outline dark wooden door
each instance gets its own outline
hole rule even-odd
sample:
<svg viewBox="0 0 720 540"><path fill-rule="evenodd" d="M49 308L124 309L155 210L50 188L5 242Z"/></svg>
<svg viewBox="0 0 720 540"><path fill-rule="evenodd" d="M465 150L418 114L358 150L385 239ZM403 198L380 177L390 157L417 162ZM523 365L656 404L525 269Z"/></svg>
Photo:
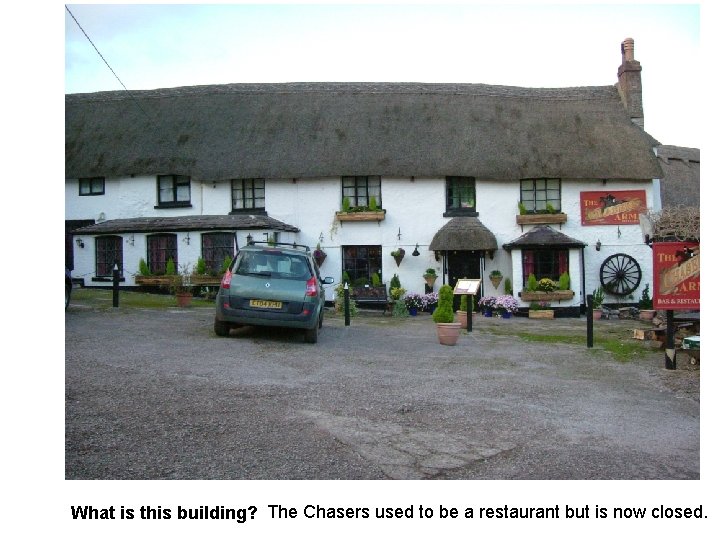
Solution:
<svg viewBox="0 0 720 540"><path fill-rule="evenodd" d="M447 261L448 281L451 287L455 287L458 279L482 279L482 251L452 251L448 253ZM460 297L456 295L453 308L457 309L460 301ZM482 282L481 287L477 295L482 295Z"/></svg>

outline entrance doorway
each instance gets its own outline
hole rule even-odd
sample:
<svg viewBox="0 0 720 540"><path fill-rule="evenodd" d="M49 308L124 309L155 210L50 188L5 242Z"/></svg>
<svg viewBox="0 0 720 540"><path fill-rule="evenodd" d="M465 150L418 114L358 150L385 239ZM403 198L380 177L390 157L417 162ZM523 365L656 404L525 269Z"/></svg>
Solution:
<svg viewBox="0 0 720 540"><path fill-rule="evenodd" d="M460 250L448 251L446 260L448 280L449 285L454 288L459 279L481 279L480 288L478 291L478 296L484 296L483 274L484 266L484 252L479 250L470 250L466 251ZM454 309L457 310L459 306L460 300L460 296L455 296L454 301ZM477 304L473 307L477 312Z"/></svg>

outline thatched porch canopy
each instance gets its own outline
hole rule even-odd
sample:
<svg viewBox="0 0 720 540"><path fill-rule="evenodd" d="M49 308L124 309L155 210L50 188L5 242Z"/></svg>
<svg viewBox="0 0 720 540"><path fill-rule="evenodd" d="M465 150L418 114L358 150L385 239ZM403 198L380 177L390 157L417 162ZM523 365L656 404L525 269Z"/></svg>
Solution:
<svg viewBox="0 0 720 540"><path fill-rule="evenodd" d="M541 225L536 227L512 241L503 245L504 250L509 250L527 248L539 248L548 247L557 248L561 247L570 248L582 248L588 245L580 240L576 240L547 225Z"/></svg>
<svg viewBox="0 0 720 540"><path fill-rule="evenodd" d="M475 250L484 251L494 251L498 249L497 241L492 232L475 217L455 217L442 227L434 236L428 248L432 251L454 251L452 250L465 251Z"/></svg>

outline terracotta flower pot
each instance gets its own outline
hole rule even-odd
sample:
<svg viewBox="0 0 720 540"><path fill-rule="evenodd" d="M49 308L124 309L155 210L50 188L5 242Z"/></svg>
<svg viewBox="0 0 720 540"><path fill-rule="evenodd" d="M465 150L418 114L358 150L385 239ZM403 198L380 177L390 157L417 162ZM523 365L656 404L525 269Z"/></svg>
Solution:
<svg viewBox="0 0 720 540"><path fill-rule="evenodd" d="M650 321L654 318L656 311L654 310L640 310L639 313L639 319L642 320L646 320Z"/></svg>
<svg viewBox="0 0 720 540"><path fill-rule="evenodd" d="M454 323L436 323L436 326L439 343L443 345L455 345L459 337L460 329L460 323L452 322Z"/></svg>
<svg viewBox="0 0 720 540"><path fill-rule="evenodd" d="M187 307L190 303L192 299L192 292L179 292L175 294L176 300L179 307Z"/></svg>
<svg viewBox="0 0 720 540"><path fill-rule="evenodd" d="M602 309L593 309L593 318L594 320L598 320L601 319L603 311Z"/></svg>
<svg viewBox="0 0 720 540"><path fill-rule="evenodd" d="M462 329L467 329L467 312L458 310L456 313L456 322L460 323ZM472 319L474 323L474 313L472 313Z"/></svg>

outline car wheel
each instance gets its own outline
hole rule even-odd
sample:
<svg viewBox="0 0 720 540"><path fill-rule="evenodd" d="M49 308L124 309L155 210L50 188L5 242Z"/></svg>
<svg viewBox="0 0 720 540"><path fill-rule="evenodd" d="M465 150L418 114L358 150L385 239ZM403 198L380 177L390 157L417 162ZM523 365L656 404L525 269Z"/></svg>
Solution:
<svg viewBox="0 0 720 540"><path fill-rule="evenodd" d="M67 285L66 284L65 291L65 309L69 308L72 287Z"/></svg>
<svg viewBox="0 0 720 540"><path fill-rule="evenodd" d="M305 330L305 334L304 338L306 343L317 343L318 338L319 324L319 318L318 321L314 327L310 329Z"/></svg>
<svg viewBox="0 0 720 540"><path fill-rule="evenodd" d="M217 336L222 337L228 337L230 332L230 325L226 322L216 320L214 323L214 331Z"/></svg>

